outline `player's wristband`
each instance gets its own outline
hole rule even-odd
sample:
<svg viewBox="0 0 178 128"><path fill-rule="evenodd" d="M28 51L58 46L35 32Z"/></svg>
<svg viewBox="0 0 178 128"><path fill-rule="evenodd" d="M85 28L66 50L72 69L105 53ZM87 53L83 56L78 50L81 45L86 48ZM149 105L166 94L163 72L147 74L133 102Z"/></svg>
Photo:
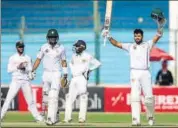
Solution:
<svg viewBox="0 0 178 128"><path fill-rule="evenodd" d="M63 67L62 70L63 68L63 74L68 74L68 72L67 67Z"/></svg>
<svg viewBox="0 0 178 128"><path fill-rule="evenodd" d="M110 39L113 37L109 36L107 37L110 42Z"/></svg>

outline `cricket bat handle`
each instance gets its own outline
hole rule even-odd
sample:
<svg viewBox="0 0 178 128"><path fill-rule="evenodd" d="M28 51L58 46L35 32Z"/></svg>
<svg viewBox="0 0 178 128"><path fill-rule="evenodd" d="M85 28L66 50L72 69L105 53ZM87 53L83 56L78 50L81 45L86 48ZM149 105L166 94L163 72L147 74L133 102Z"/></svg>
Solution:
<svg viewBox="0 0 178 128"><path fill-rule="evenodd" d="M106 46L107 36L105 36L104 39L104 46Z"/></svg>

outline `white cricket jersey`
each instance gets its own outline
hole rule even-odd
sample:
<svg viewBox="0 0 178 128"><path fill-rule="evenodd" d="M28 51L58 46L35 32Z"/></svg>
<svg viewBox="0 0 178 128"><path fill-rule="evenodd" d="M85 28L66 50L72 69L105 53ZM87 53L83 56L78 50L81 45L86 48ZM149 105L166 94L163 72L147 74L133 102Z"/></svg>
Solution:
<svg viewBox="0 0 178 128"><path fill-rule="evenodd" d="M149 61L150 55L150 51L152 48L154 44L152 40L150 40L146 42L143 42L140 44L139 45L135 43L123 43L122 45L122 49L123 49L129 52L130 58L130 67L131 69L146 70L150 68L150 59Z"/></svg>
<svg viewBox="0 0 178 128"><path fill-rule="evenodd" d="M61 66L60 64L61 60L66 60L66 56L64 46L60 44L57 44L52 48L50 44L48 43L47 43L43 45L40 50L38 54L37 53L37 58L42 59L43 59L43 67L45 71L61 71Z"/></svg>
<svg viewBox="0 0 178 128"><path fill-rule="evenodd" d="M32 69L32 62L31 58L27 55L23 54L24 55L18 55L20 54L16 53L12 55L9 59L7 71L8 73L12 73L12 79L21 80L29 80L28 75L28 74ZM25 71L20 70L17 68L22 62L26 62L26 66Z"/></svg>
<svg viewBox="0 0 178 128"><path fill-rule="evenodd" d="M84 51L85 52L83 52L79 55L75 53L75 54L72 55L72 59L69 65L71 70L72 75L75 76L83 75L85 73L89 70L93 70L97 68L101 65L101 63L91 55L88 53Z"/></svg>

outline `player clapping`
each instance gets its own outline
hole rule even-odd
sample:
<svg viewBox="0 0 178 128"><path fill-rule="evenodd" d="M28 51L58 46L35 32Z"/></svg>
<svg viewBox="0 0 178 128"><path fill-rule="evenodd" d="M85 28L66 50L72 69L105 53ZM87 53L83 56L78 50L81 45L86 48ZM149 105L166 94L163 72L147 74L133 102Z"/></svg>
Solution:
<svg viewBox="0 0 178 128"><path fill-rule="evenodd" d="M32 114L36 121L43 121L43 118L39 113L37 109L36 104L33 99L32 90L30 84L30 80L32 76L31 77L32 65L31 59L28 55L24 54L24 48L25 46L23 42L19 41L16 44L17 53L13 54L9 59L8 66L8 73L11 73L12 75L12 80L10 85L9 86L9 90L5 101L1 111L1 120L2 120L6 113L9 107L10 103L15 96L21 88L24 95L26 101L28 105L28 109ZM29 79L29 75L30 73L30 77Z"/></svg>

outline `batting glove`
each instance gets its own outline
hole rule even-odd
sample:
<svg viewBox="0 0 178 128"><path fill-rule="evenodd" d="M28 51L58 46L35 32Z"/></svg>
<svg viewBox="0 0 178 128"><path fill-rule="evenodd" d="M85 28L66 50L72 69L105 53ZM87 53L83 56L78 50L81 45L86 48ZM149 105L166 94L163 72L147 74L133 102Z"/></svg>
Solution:
<svg viewBox="0 0 178 128"><path fill-rule="evenodd" d="M61 83L60 82L61 86L62 87L64 88L68 85L67 74L64 74L60 80L62 81L60 81Z"/></svg>
<svg viewBox="0 0 178 128"><path fill-rule="evenodd" d="M109 39L111 37L109 31L110 30L106 30L104 29L101 34L103 37L107 37Z"/></svg>
<svg viewBox="0 0 178 128"><path fill-rule="evenodd" d="M32 80L36 77L36 73L34 72L29 72L28 76L30 80Z"/></svg>

